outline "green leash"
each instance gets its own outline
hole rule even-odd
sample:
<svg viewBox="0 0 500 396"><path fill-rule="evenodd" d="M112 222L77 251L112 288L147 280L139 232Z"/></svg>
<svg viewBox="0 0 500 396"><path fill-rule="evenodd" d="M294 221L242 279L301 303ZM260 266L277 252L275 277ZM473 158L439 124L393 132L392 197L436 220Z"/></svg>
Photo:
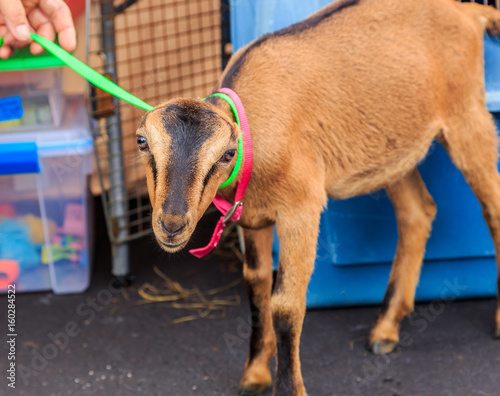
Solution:
<svg viewBox="0 0 500 396"><path fill-rule="evenodd" d="M81 61L76 58L56 44L38 34L32 33L31 38L49 52L87 80L94 85L116 97L144 110L149 111L154 109L154 107L146 103L97 72ZM238 173L241 166L243 154L243 147L241 129L239 117L234 102L228 95L221 93L215 93L209 96L217 96L227 101L235 115L237 123L240 128L240 133L238 141L238 150L236 163L229 177L218 189L224 188L232 182ZM3 45L4 37L0 37L0 47Z"/></svg>
<svg viewBox="0 0 500 396"><path fill-rule="evenodd" d="M85 64L61 48L61 47L42 36L32 33L31 36L33 40L42 46L49 52L90 82L96 86L113 95L133 105L148 111L152 110L154 107L146 103L117 85Z"/></svg>

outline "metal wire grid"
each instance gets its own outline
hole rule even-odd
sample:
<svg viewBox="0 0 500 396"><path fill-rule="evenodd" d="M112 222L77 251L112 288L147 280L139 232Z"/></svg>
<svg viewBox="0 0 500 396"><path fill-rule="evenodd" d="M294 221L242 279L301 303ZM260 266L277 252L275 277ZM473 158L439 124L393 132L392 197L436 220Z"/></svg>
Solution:
<svg viewBox="0 0 500 396"><path fill-rule="evenodd" d="M227 15L227 5L219 0L126 0L122 5L112 0L87 1L87 60L88 64L146 102L155 105L177 96L194 97L204 96L212 89L220 75L223 62L224 32L221 15ZM134 133L144 111L89 87L89 107L101 188L110 237L113 244L121 244L144 235L151 233L151 209L148 197L143 167L138 159Z"/></svg>

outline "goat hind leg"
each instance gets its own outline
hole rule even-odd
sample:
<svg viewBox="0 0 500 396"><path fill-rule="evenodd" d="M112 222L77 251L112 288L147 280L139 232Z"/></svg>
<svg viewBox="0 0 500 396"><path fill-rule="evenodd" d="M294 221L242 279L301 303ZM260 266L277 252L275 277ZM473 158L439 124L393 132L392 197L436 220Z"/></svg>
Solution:
<svg viewBox="0 0 500 396"><path fill-rule="evenodd" d="M498 285L500 289L500 177L497 166L498 156L498 139L495 125L491 116L485 108L481 107L475 111L471 110L455 123L455 127L445 131L440 139L447 150L452 160L461 171L482 206L483 215L488 226L495 245L497 266L499 272ZM497 301L496 320L496 329L495 336L500 339L500 290Z"/></svg>
<svg viewBox="0 0 500 396"><path fill-rule="evenodd" d="M419 277L427 240L431 230L431 225L436 213L436 206L416 168L412 173L386 189L395 209L398 226L399 236L397 248L391 271L390 277L380 313L370 336L370 348L374 354L386 354L392 352L399 342L399 333L400 321L413 310L415 292Z"/></svg>

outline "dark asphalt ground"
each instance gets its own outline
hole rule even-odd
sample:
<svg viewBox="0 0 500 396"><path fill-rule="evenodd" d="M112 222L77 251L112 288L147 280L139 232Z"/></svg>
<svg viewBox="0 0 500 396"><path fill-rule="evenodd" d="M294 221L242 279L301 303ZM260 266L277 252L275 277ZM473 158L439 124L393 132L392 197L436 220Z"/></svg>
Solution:
<svg viewBox="0 0 500 396"><path fill-rule="evenodd" d="M200 262L184 253L174 256L163 255L150 237L131 244L133 284L126 292L111 292L109 287L110 253L101 218L96 227L96 257L91 287L84 294L60 296L45 292L17 295L17 381L15 390L6 387L7 343L2 343L0 363L2 389L0 395L164 395L168 396L209 395L235 395L247 353L249 315L243 282L227 290L208 295L207 291L241 280L241 266L229 257L216 256ZM495 300L447 302L443 312L427 321L425 326L412 326L406 321L402 327L408 334L406 345L389 357L375 357L366 350L369 329L377 313L378 307L343 308L309 311L306 317L301 345L302 369L309 396L344 395L500 395L500 342L492 339L494 322ZM164 282L153 270L154 265L185 289L200 288L206 298L229 304L225 313L219 310L188 310L185 305L174 306L169 302L139 305L138 289L148 282L158 287ZM191 304L201 299L196 296L177 301L177 304ZM6 312L6 297L0 296L0 309ZM198 319L172 324L178 318ZM1 333L6 333L6 319L0 325ZM66 329L71 331L71 337L59 336ZM417 308L428 308L430 304L419 304ZM43 351L51 358L43 359ZM197 246L205 237L199 236ZM208 315L216 318L199 318Z"/></svg>

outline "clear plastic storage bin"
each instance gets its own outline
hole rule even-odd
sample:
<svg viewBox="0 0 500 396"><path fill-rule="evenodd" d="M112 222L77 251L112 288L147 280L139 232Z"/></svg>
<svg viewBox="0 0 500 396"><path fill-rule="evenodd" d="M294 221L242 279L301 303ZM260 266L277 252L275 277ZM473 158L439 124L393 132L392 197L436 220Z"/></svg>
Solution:
<svg viewBox="0 0 500 396"><path fill-rule="evenodd" d="M9 283L16 283L16 291L31 291L52 290L56 293L74 293L83 291L88 287L91 261L88 234L91 208L88 191L88 177L93 167L93 149L83 99L79 98L65 98L66 110L60 128L45 131L0 133L0 292L5 292Z"/></svg>

